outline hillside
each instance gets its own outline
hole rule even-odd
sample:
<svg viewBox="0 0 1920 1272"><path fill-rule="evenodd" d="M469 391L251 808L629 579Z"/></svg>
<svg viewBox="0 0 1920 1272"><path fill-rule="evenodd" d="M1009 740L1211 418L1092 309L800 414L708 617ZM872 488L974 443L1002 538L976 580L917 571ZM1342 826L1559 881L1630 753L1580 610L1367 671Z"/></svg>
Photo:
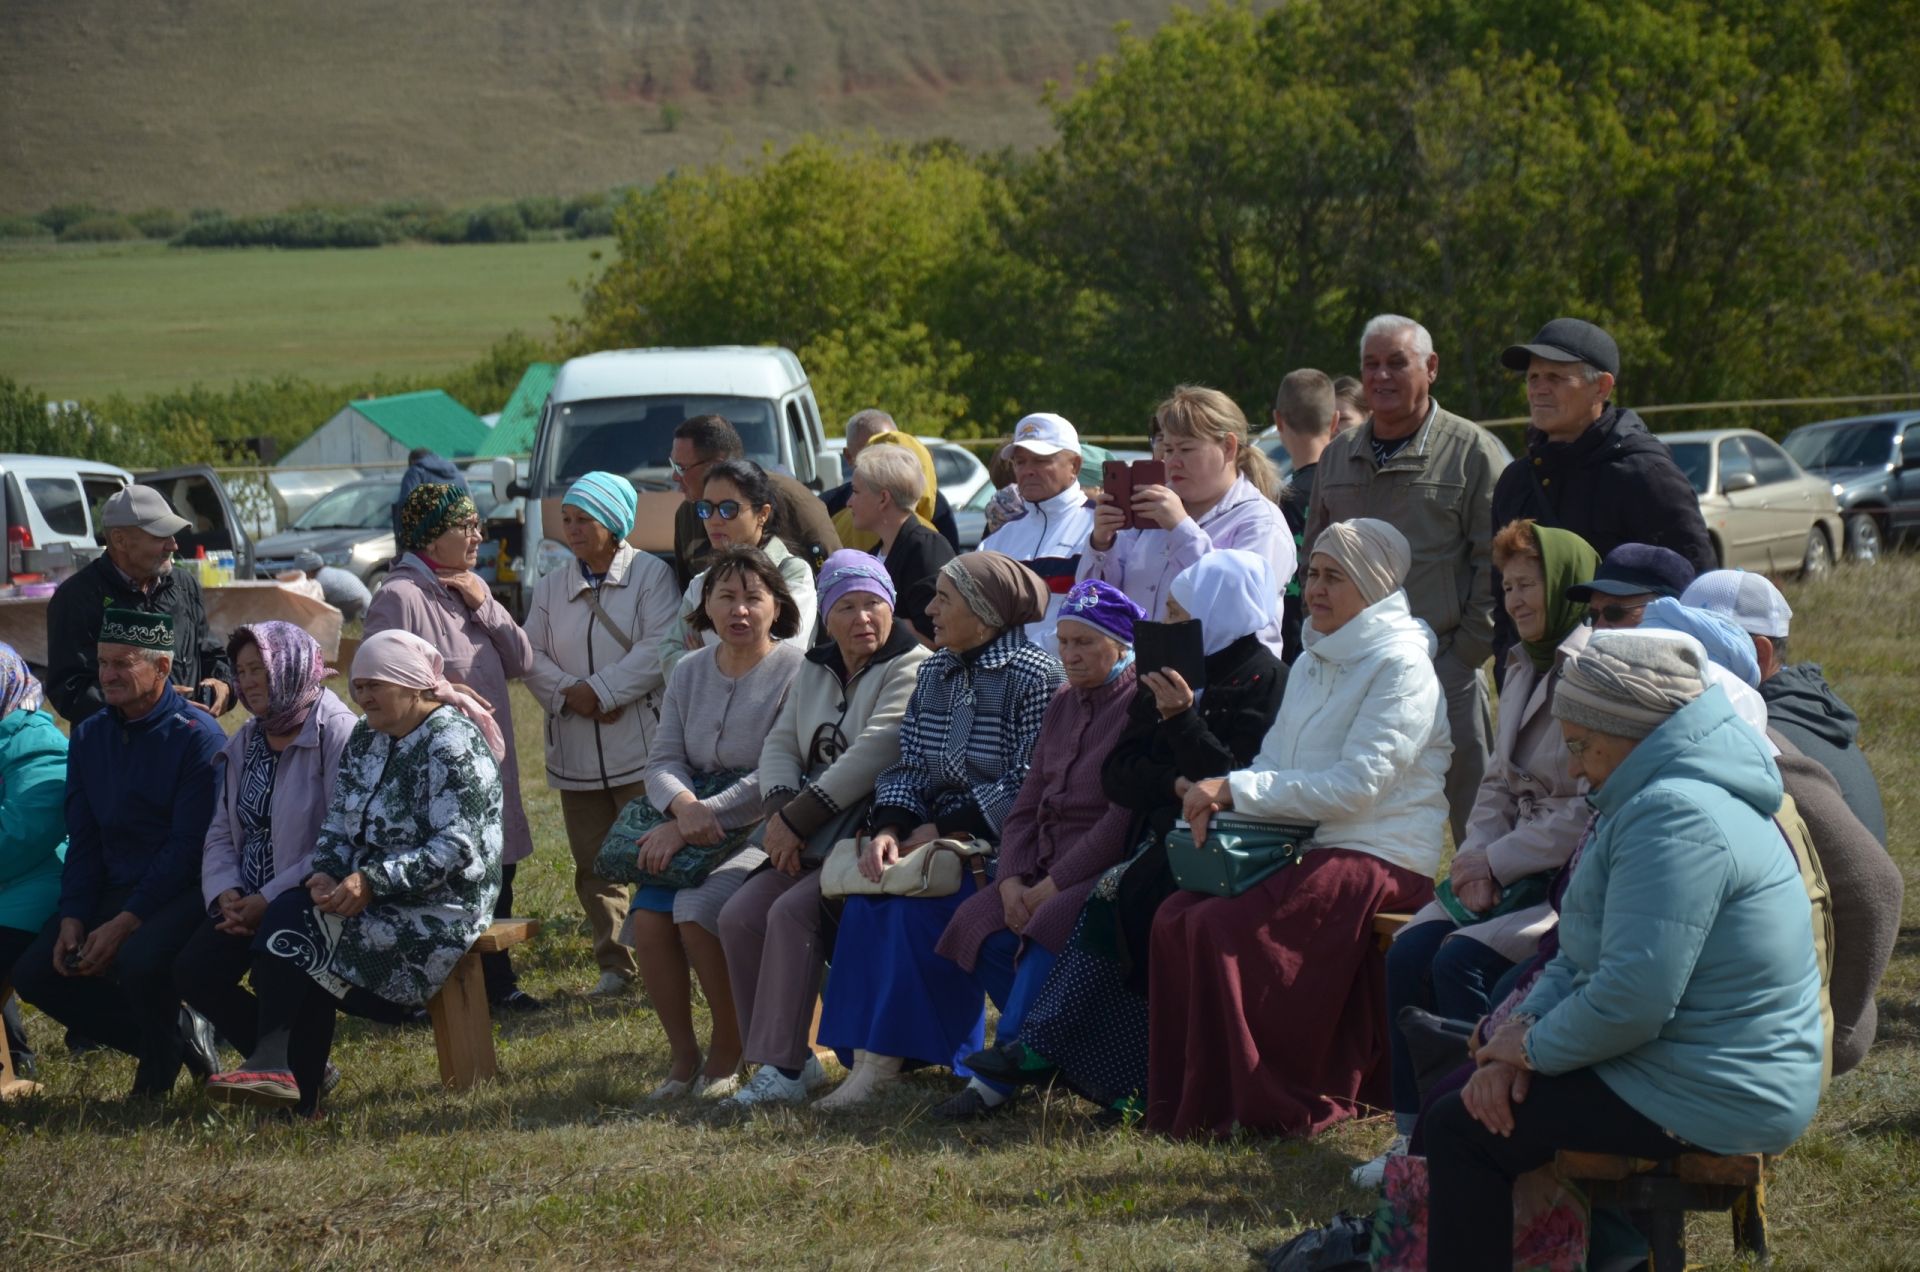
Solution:
<svg viewBox="0 0 1920 1272"><path fill-rule="evenodd" d="M814 132L863 131L907 139L950 137L981 147L1036 145L1050 131L1039 90L1112 46L1121 20L1150 31L1172 7L1170 0L622 0L413 0L401 6L386 0L161 0L136 6L101 0L0 0L0 213L34 211L60 201L264 212L304 201L359 202L421 197L457 200L607 188Z"/></svg>

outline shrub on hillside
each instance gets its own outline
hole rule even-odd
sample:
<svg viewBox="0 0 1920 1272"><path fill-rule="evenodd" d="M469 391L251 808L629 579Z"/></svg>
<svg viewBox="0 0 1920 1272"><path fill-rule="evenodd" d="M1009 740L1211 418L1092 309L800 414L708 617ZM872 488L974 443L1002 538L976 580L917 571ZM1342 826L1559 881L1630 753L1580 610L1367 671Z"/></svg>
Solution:
<svg viewBox="0 0 1920 1272"><path fill-rule="evenodd" d="M144 237L151 239L171 239L184 229L184 221L178 214L169 210L155 208L134 214L129 219Z"/></svg>
<svg viewBox="0 0 1920 1272"><path fill-rule="evenodd" d="M39 213L34 218L50 232L58 236L69 226L80 221L106 214L103 210L85 202L53 206Z"/></svg>
<svg viewBox="0 0 1920 1272"><path fill-rule="evenodd" d="M398 237L386 222L367 212L345 212L316 208L263 217L221 217L192 223L172 241L176 247L227 247L340 248L377 247Z"/></svg>
<svg viewBox="0 0 1920 1272"><path fill-rule="evenodd" d="M575 196L565 202L563 214L563 223L568 229L577 231L578 223L583 216L595 210L609 207L613 201L611 195L606 192L594 192Z"/></svg>
<svg viewBox="0 0 1920 1272"><path fill-rule="evenodd" d="M141 237L141 232L127 217L116 215L97 215L69 223L57 235L60 242L99 242L128 240Z"/></svg>
<svg viewBox="0 0 1920 1272"><path fill-rule="evenodd" d="M11 217L0 217L0 240L25 239L48 236L52 233L41 222L31 217L15 216Z"/></svg>
<svg viewBox="0 0 1920 1272"><path fill-rule="evenodd" d="M585 209L571 222L571 235L578 239L584 239L610 236L614 231L615 208L608 203Z"/></svg>
<svg viewBox="0 0 1920 1272"><path fill-rule="evenodd" d="M561 228L565 224L566 206L556 196L530 196L517 201L514 206L527 230L549 230Z"/></svg>
<svg viewBox="0 0 1920 1272"><path fill-rule="evenodd" d="M483 243L519 242L528 239L528 225L515 205L492 205L473 212L469 222L467 242Z"/></svg>

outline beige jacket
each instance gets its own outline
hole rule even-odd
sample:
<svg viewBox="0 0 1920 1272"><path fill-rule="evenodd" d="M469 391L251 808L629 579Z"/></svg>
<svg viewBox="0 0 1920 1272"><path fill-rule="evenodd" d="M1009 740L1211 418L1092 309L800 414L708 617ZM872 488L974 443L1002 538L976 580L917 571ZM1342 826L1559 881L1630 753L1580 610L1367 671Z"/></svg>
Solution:
<svg viewBox="0 0 1920 1272"><path fill-rule="evenodd" d="M664 685L659 645L678 617L679 592L671 566L622 542L599 592L600 605L632 645L627 652L592 612L587 582L576 566L547 573L537 582L524 627L533 648L532 668L525 677L527 687L546 712L545 739L548 786L563 790L600 789L639 782L647 763ZM603 711L625 708L609 725L571 712L562 696L569 687L583 681L592 686Z"/></svg>
<svg viewBox="0 0 1920 1272"><path fill-rule="evenodd" d="M1479 668L1491 655L1493 623L1491 579L1492 498L1495 482L1506 461L1496 440L1480 426L1440 408L1436 401L1420 431L1383 467L1376 469L1372 458L1372 423L1343 432L1328 445L1316 470L1304 541L1307 554L1321 530L1332 523L1367 516L1392 523L1409 541L1413 561L1405 584L1413 616L1427 623L1438 639L1441 654L1449 653L1469 667Z"/></svg>
<svg viewBox="0 0 1920 1272"><path fill-rule="evenodd" d="M1551 708L1553 676L1539 674L1521 645L1509 650L1493 757L1480 786L1458 856L1477 854L1485 858L1496 881L1503 884L1564 866L1592 815L1585 780L1569 776L1569 754ZM1460 934L1478 941L1516 963L1532 956L1541 938L1558 920L1549 903L1545 902L1458 930ZM1581 625L1560 645L1557 660L1584 649L1592 630ZM1449 917L1437 901L1421 909L1408 926Z"/></svg>

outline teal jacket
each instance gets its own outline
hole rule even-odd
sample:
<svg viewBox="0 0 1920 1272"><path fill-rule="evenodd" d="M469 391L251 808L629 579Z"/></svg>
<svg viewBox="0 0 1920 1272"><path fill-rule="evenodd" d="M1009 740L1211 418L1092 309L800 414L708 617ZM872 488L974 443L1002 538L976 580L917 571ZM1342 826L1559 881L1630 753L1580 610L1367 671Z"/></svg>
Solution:
<svg viewBox="0 0 1920 1272"><path fill-rule="evenodd" d="M1556 1075L1591 1067L1617 1096L1661 1127L1701 1148L1720 1153L1778 1152L1790 1145L1811 1121L1820 1096L1823 1043L1819 978L1814 951L1811 908L1790 848L1771 818L1783 802L1781 780L1758 735L1738 720L1724 692L1715 686L1656 730L1588 797L1599 817L1563 898L1558 952L1520 1010L1539 1017L1527 1037L1528 1057L1539 1072Z"/></svg>
<svg viewBox="0 0 1920 1272"><path fill-rule="evenodd" d="M0 719L0 926L38 932L54 912L59 897L66 833L64 809L68 742L50 715L44 711L15 711Z"/></svg>

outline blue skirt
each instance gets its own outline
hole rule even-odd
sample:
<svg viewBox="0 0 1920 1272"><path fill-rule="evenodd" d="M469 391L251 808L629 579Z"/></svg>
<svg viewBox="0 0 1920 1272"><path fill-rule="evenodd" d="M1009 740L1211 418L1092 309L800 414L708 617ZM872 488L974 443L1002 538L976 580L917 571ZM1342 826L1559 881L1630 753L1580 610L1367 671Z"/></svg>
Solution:
<svg viewBox="0 0 1920 1272"><path fill-rule="evenodd" d="M960 905L976 890L972 878L965 878L960 892L944 898L850 896L845 905L831 959L831 976L824 995L818 1041L836 1051L845 1064L856 1049L928 1064L950 1066L957 1075L972 1076L959 1061L983 1046L985 995L977 982L956 964L934 953L936 943Z"/></svg>

